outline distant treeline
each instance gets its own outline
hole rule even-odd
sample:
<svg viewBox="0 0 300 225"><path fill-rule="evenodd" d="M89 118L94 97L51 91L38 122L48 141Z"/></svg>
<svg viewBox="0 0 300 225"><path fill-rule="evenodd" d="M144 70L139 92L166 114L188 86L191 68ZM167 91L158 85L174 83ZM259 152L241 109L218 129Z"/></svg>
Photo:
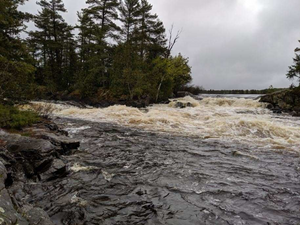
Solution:
<svg viewBox="0 0 300 225"><path fill-rule="evenodd" d="M181 88L181 91L184 91L189 92L195 95L204 94L266 94L275 92L283 90L285 90L285 88L275 88L271 87L267 89L259 90L252 89L250 90L212 90L214 89L207 90L202 87L203 86L186 85Z"/></svg>
<svg viewBox="0 0 300 225"><path fill-rule="evenodd" d="M152 103L167 98L191 81L191 69L186 58L180 54L172 57L171 52L179 37L179 33L173 34L173 28L167 35L163 24L159 19L157 15L152 12L152 5L146 0L86 0L87 7L78 13L78 22L76 26L72 26L65 21L63 16L66 12L63 0L41 0L36 3L41 7L37 15L33 15L19 11L19 6L25 3L25 0L1 0L0 16L0 98L21 99L48 96L59 93L80 98L109 99L151 99ZM27 21L33 21L37 29L30 31L24 26ZM28 33L28 38L23 40L20 36L24 32Z"/></svg>
<svg viewBox="0 0 300 225"><path fill-rule="evenodd" d="M208 94L266 94L275 92L280 91L285 89L283 88L270 88L272 89L255 90L254 89L250 90L203 90L199 93Z"/></svg>

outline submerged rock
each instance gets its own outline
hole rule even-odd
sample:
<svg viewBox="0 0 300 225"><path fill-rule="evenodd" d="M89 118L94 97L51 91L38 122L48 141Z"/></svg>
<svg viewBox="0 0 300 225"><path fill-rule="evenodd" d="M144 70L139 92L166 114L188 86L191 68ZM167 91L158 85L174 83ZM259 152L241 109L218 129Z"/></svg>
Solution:
<svg viewBox="0 0 300 225"><path fill-rule="evenodd" d="M173 99L170 101L169 106L175 108L180 108L195 107L199 106L199 100L193 98L189 96L187 96L183 98Z"/></svg>

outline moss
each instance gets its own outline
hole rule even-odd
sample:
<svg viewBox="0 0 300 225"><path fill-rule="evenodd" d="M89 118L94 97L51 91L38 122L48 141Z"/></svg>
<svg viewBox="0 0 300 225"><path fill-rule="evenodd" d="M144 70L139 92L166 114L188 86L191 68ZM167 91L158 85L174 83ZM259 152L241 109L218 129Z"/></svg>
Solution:
<svg viewBox="0 0 300 225"><path fill-rule="evenodd" d="M28 111L21 111L12 106L8 106L0 105L0 128L6 128L19 129L23 127L31 125L34 123L38 122L40 119L38 115L36 113Z"/></svg>

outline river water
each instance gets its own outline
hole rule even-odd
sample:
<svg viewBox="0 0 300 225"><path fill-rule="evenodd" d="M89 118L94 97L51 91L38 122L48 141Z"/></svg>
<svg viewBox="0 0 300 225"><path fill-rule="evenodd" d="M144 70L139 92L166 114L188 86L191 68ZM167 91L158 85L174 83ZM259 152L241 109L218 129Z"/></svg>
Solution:
<svg viewBox="0 0 300 225"><path fill-rule="evenodd" d="M242 96L234 97L205 97L201 102L189 97L173 101L168 105L154 105L142 110L124 106L114 106L102 109L90 108L83 109L63 104L33 102L31 107L41 106L51 108L53 120L68 131L70 136L82 141L80 149L75 155L64 156L68 163L69 175L48 183L37 183L27 184L28 201L46 210L56 224L80 225L103 224L129 225L134 224L168 224L172 225L209 224L215 225L228 224L238 225L247 224L275 224L300 225L300 219L300 120L286 115L275 115L265 108L265 105L252 98ZM175 107L177 102L189 103L190 107L180 109Z"/></svg>

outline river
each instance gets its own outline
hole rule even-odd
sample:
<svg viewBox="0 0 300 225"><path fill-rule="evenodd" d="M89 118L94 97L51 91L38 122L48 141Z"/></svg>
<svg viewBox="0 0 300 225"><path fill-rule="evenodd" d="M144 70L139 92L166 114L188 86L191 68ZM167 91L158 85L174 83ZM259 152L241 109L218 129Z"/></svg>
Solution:
<svg viewBox="0 0 300 225"><path fill-rule="evenodd" d="M46 210L55 224L79 225L84 224L140 225L145 224L157 225L161 224L178 225L208 224L215 225L229 224L236 225L273 224L300 225L300 160L299 156L300 142L300 120L289 116L272 114L264 105L251 97L237 96L204 96L202 101L187 97L173 101L169 104L154 105L142 110L124 106L114 106L102 109L92 108L79 108L65 104L33 102L33 108L38 105L50 108L55 122L68 131L70 136L81 141L81 148L76 154L64 157L69 162L68 167L70 172L68 176L46 183L27 183L28 201ZM180 109L175 107L177 102L189 103L189 107Z"/></svg>

